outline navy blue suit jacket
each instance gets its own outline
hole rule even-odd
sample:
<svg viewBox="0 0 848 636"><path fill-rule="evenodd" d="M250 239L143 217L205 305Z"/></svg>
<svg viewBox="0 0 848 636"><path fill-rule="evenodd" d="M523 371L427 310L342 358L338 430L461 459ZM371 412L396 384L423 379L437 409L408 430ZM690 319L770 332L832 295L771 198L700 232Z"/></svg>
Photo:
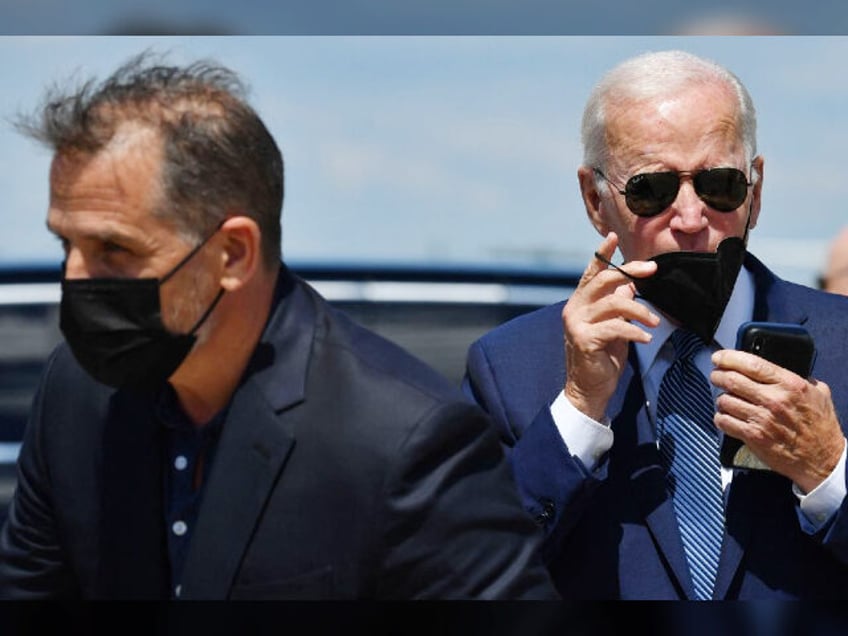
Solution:
<svg viewBox="0 0 848 636"><path fill-rule="evenodd" d="M548 408L565 384L561 303L518 318L492 331L471 346L464 389L492 416L505 443L524 504L545 530L544 559L562 596L567 599L681 599L694 597L684 552L644 396L638 362L632 345L627 365L608 407L615 438L612 448L591 473L570 453L554 425ZM726 531L714 597L732 599L777 598L848 598L848 503L844 503L832 523L814 537L802 532L796 514L798 506L789 479L768 471L736 469L726 496ZM755 319L803 324L812 335L819 349L812 376L829 384L844 429L848 421L848 299L780 280L749 254L745 266L755 275Z"/></svg>
<svg viewBox="0 0 848 636"><path fill-rule="evenodd" d="M243 379L232 398L205 489L182 580L181 599L556 598L537 550L542 536L522 507L497 437L486 416L445 379L395 345L356 325L283 267L276 292L275 307ZM19 462L18 487L0 538L0 598L168 598L170 589L163 506L163 432L149 397L99 385L81 370L64 344L51 357L36 395Z"/></svg>

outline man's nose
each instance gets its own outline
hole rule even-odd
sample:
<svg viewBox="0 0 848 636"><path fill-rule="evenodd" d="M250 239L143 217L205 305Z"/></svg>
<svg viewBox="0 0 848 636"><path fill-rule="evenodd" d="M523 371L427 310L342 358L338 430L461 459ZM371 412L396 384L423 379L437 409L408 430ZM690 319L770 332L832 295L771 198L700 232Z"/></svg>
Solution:
<svg viewBox="0 0 848 636"><path fill-rule="evenodd" d="M64 278L69 279L82 279L91 277L90 273L84 257L81 251L76 248L72 247L66 252L64 263Z"/></svg>
<svg viewBox="0 0 848 636"><path fill-rule="evenodd" d="M674 213L671 222L671 229L687 233L698 233L707 227L709 221L706 215L706 205L696 193L691 177L687 175L680 175L681 181L677 195L671 206Z"/></svg>

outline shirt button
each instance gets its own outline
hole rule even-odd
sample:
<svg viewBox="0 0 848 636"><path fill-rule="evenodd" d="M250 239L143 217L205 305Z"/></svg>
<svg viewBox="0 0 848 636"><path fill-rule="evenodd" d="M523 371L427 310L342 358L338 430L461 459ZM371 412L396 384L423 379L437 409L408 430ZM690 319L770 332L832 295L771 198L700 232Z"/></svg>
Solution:
<svg viewBox="0 0 848 636"><path fill-rule="evenodd" d="M181 471L185 469L188 465L188 461L186 457L182 455L180 455L175 458L174 462L174 466L176 470Z"/></svg>
<svg viewBox="0 0 848 636"><path fill-rule="evenodd" d="M183 536L186 532L188 528L185 522L181 521L176 521L172 526L172 530L175 535L179 536Z"/></svg>

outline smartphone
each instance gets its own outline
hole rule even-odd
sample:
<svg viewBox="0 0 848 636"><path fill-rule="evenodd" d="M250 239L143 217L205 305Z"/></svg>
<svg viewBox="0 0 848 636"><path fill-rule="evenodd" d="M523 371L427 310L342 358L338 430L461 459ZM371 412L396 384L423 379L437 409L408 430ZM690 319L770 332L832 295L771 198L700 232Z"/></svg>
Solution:
<svg viewBox="0 0 848 636"><path fill-rule="evenodd" d="M737 334L736 349L756 354L805 378L810 378L816 355L815 345L812 337L805 328L797 324L751 321L740 325ZM741 441L725 434L723 440L720 455L721 464L726 467L741 466L752 468L765 468L744 448Z"/></svg>
<svg viewBox="0 0 848 636"><path fill-rule="evenodd" d="M737 335L736 349L756 354L805 378L810 376L816 353L813 339L805 328L797 324L758 322L748 322L740 326Z"/></svg>

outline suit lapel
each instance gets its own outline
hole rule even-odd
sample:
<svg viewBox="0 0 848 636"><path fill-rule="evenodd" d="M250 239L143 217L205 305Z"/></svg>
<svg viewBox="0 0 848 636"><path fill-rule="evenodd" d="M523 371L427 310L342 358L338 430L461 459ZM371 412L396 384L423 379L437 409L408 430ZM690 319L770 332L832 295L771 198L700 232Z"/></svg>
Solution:
<svg viewBox="0 0 848 636"><path fill-rule="evenodd" d="M725 497L726 517L726 529L715 587L714 598L722 599L727 595L744 556L745 547L750 539L755 510L751 507L755 502L756 495L749 489L752 483L750 469L737 468ZM745 266L753 275L755 292L753 320L801 324L808 320L808 315L804 307L790 298L790 294L786 293L787 283L779 279L749 252L746 256Z"/></svg>
<svg viewBox="0 0 848 636"><path fill-rule="evenodd" d="M273 313L245 374L245 378L234 395L225 419L208 483L204 487L204 496L184 571L181 596L185 598L226 599L266 504L295 445L295 432L305 411L301 404L305 400L307 376L316 328L316 309L303 283L296 280L282 267L277 286Z"/></svg>
<svg viewBox="0 0 848 636"><path fill-rule="evenodd" d="M806 308L797 302L788 291L789 284L778 278L751 254L747 254L745 264L754 277L755 294L754 313L753 319L760 321L769 321L802 324L808 320L808 314Z"/></svg>
<svg viewBox="0 0 848 636"><path fill-rule="evenodd" d="M688 567L672 501L667 492L664 472L659 451L656 445L656 438L646 405L639 367L635 350L631 345L629 360L615 393L610 402L610 413L619 412L612 420L616 440L611 451L610 462L610 473L621 471L628 483L630 498L635 502L644 518L657 548L669 567L670 573L681 595L691 596L693 592Z"/></svg>
<svg viewBox="0 0 848 636"><path fill-rule="evenodd" d="M265 504L294 444L294 438L287 434L255 385L250 383L238 392L225 421L216 456L187 560L182 585L182 598L225 599Z"/></svg>
<svg viewBox="0 0 848 636"><path fill-rule="evenodd" d="M744 548L748 543L751 532L752 524L756 511L751 505L754 500L751 492L745 493L749 488L749 469L735 469L733 479L725 494L726 527L718 569L713 597L720 600L726 596L733 581L744 554Z"/></svg>

